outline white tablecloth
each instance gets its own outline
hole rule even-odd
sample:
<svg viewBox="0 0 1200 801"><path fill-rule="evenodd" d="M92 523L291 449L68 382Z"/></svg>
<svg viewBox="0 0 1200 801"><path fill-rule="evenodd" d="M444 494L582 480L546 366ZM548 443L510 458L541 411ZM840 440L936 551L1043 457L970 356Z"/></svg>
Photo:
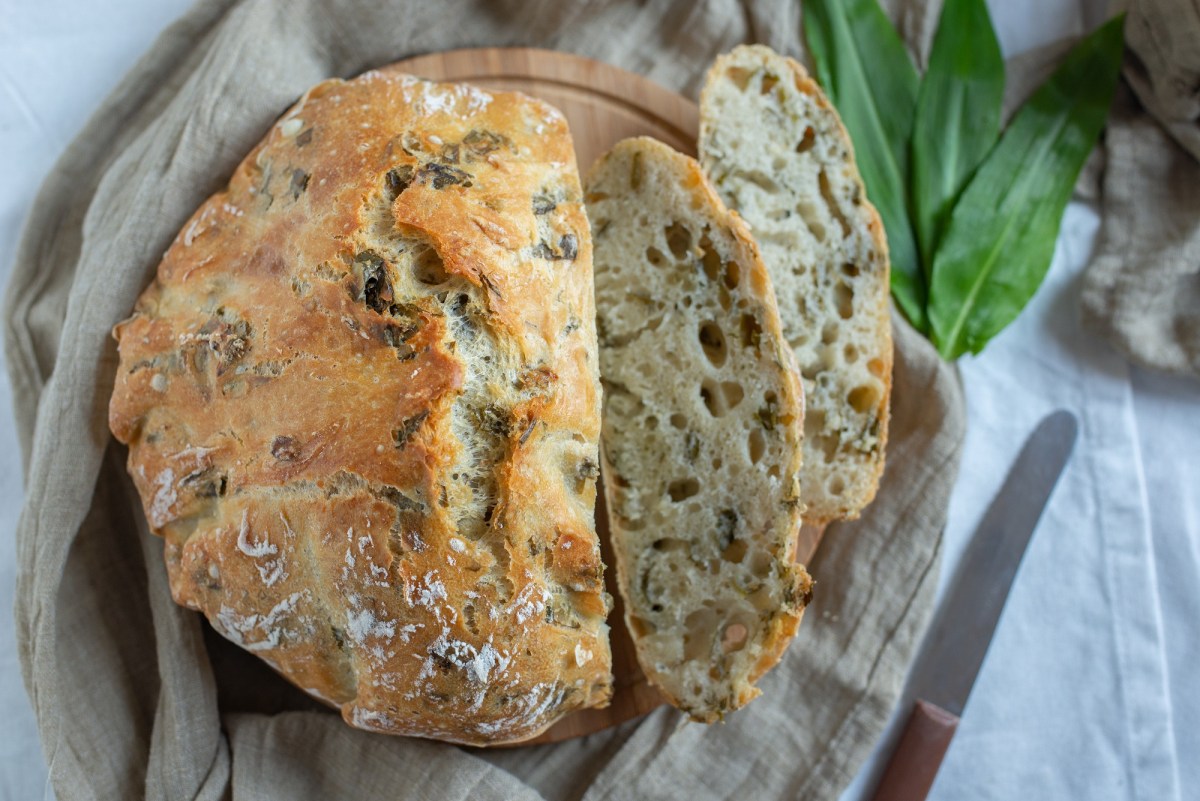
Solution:
<svg viewBox="0 0 1200 801"><path fill-rule="evenodd" d="M943 583L1025 438L1045 412L1064 406L1080 416L1078 447L1034 537L966 712L931 795L936 799L1194 799L1200 781L1200 641L1195 632L1200 610L1200 382L1151 374L1130 366L1107 345L1079 327L1078 285L1099 225L1095 211L1078 202L1069 208L1051 273L1027 312L978 357L961 360L970 420L960 480L953 497L945 543ZM187 8L191 0L65 0L37 3L0 0L0 280L6 282L21 225L42 178L93 109L164 27ZM20 464L6 375L0 378L0 599L0 798L27 799L51 796L36 730L16 659L11 604L15 575L13 534L21 497ZM1011 54L1088 30L1101 20L1105 0L993 0L989 4L1006 53ZM869 764L844 798L858 799L878 764Z"/></svg>

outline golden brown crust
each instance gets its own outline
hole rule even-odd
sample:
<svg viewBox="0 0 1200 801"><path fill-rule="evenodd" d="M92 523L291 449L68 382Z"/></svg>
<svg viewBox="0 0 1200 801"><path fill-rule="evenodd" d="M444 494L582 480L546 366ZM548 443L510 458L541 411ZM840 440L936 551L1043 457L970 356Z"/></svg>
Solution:
<svg viewBox="0 0 1200 801"><path fill-rule="evenodd" d="M129 446L129 467L152 529L164 537L172 592L179 603L204 612L214 626L362 728L482 745L533 738L567 711L608 703L611 681L602 568L593 522L599 413L590 240L567 123L556 110L525 96L422 81L385 68L349 81L330 80L309 90L238 167L227 189L208 200L181 230L130 318L115 327L121 360L109 413L112 432Z"/></svg>

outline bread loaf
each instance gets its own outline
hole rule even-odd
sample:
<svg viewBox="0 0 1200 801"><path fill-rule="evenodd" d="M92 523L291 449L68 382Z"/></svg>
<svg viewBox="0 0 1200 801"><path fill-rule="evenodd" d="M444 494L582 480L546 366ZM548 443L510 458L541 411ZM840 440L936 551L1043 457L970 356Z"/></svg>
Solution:
<svg viewBox="0 0 1200 801"><path fill-rule="evenodd" d="M798 625L812 585L808 574L793 560L802 507L797 478L801 456L803 397L792 354L782 336L772 289L756 249L741 221L725 209L696 162L651 139L624 140L594 166L586 179L586 198L593 227L602 379L605 389L602 444L605 491L620 588L641 668L672 702L698 721L713 722L760 694L752 684L779 659Z"/></svg>
<svg viewBox="0 0 1200 801"><path fill-rule="evenodd" d="M874 496L884 464L892 365L887 246L879 216L867 199L854 160L852 144L831 104L801 65L762 46L742 46L719 58L710 70L701 97L700 160L724 201L744 217L759 245L776 292L785 335L792 346L802 372L807 405L802 492L807 508L805 519L817 524L857 516Z"/></svg>
<svg viewBox="0 0 1200 801"><path fill-rule="evenodd" d="M568 711L607 703L611 690L606 597L593 515L598 467L599 403L590 239L567 124L557 110L525 96L422 81L385 69L319 84L283 115L220 191L184 225L130 318L115 327L121 358L110 409L111 431L129 447L128 465L152 530L162 536L172 592L178 603L203 612L215 628L362 728L483 746L534 737Z"/></svg>

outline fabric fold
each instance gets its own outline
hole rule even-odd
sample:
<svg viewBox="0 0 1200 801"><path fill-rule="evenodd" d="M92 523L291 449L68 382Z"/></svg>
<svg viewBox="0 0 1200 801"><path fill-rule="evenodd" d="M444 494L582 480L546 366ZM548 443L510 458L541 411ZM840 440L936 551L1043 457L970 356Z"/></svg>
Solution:
<svg viewBox="0 0 1200 801"><path fill-rule="evenodd" d="M1144 366L1177 374L1200 376L1200 47L1200 6L1184 0L1132 0L1126 19L1125 30L1127 52L1122 74L1128 87L1119 89L1109 121L1105 144L1107 164L1103 185L1104 226L1096 253L1084 279L1083 306L1085 323L1103 335L1126 357Z"/></svg>

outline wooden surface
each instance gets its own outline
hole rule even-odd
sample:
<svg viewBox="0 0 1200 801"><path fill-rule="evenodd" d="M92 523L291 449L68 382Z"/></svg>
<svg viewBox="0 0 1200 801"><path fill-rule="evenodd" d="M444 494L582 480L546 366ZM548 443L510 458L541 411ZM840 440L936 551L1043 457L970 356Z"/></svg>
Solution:
<svg viewBox="0 0 1200 801"><path fill-rule="evenodd" d="M520 48L486 48L435 53L400 62L409 73L433 80L466 82L488 89L517 90L549 102L564 113L569 123L581 172L585 173L595 160L623 138L645 135L654 137L685 153L695 156L699 109L693 102L642 77L597 61L559 52ZM612 634L614 693L610 707L580 711L566 717L539 738L521 745L555 742L600 731L644 714L665 703L662 697L646 680L637 665L634 647L625 628L622 605L614 583L614 558L608 543L607 521L601 502L597 510L597 526L607 569L606 582L616 604L609 620ZM821 530L806 525L801 531L796 555L801 562L808 562L820 541Z"/></svg>
<svg viewBox="0 0 1200 801"><path fill-rule="evenodd" d="M491 89L517 90L549 102L565 114L570 126L581 174L617 141L631 136L650 135L694 157L698 127L698 109L695 103L640 76L597 61L565 53L523 48L484 48L431 54L399 62L410 73L433 80L460 81Z"/></svg>

